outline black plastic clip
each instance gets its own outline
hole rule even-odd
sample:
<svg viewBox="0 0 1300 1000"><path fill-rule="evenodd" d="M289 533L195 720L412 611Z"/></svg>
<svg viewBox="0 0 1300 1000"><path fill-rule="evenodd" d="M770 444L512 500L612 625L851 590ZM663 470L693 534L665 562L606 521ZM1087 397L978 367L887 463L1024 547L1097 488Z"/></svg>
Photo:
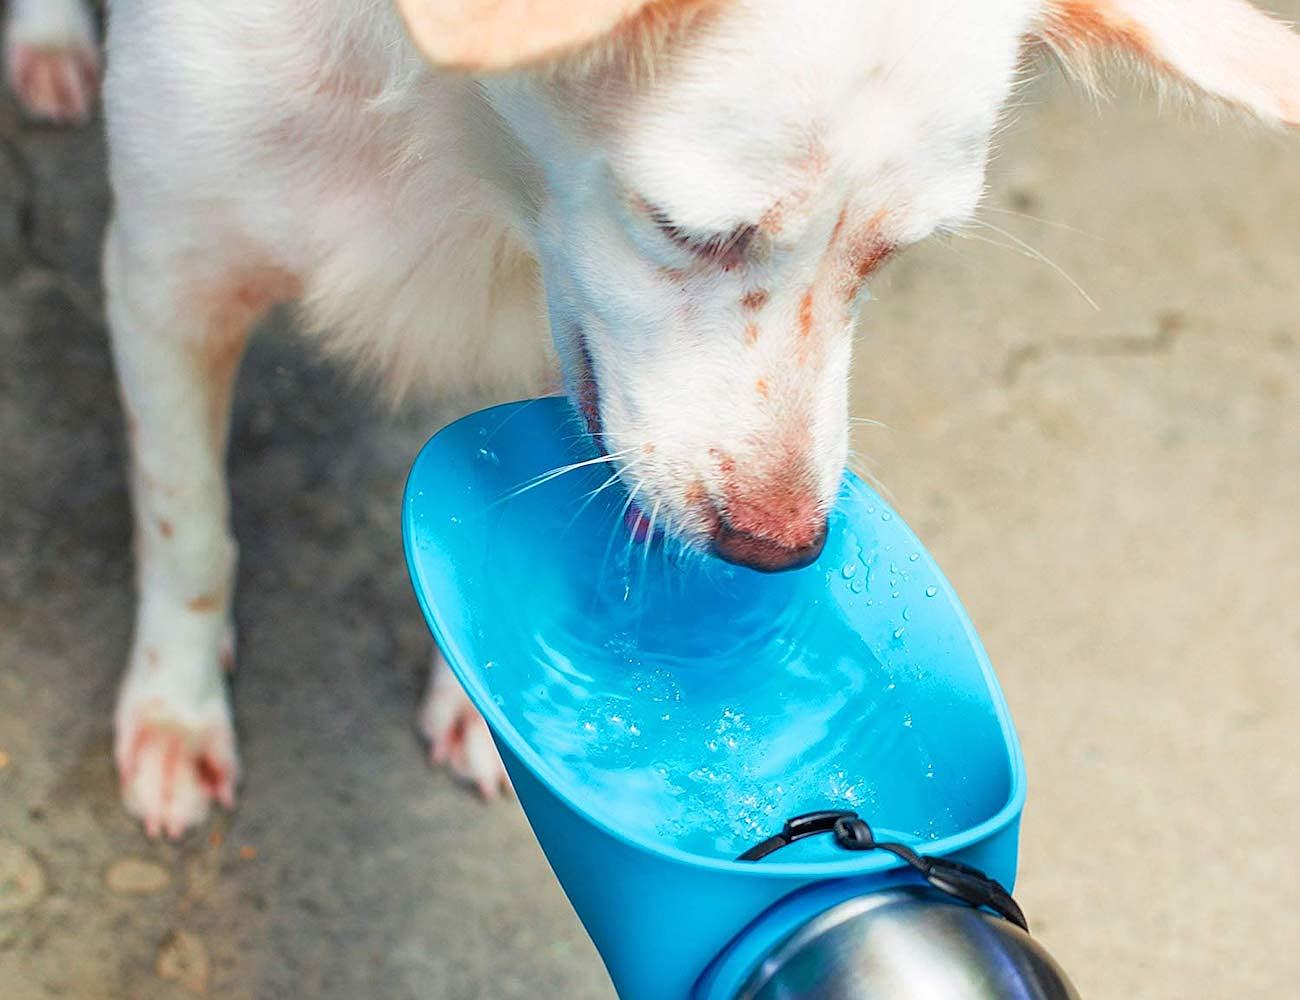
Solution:
<svg viewBox="0 0 1300 1000"><path fill-rule="evenodd" d="M841 821L858 818L855 812L841 810L826 810L802 814L786 821L781 832L771 837L742 854L737 860L742 861L758 861L777 850L797 841L814 835L833 832Z"/></svg>
<svg viewBox="0 0 1300 1000"><path fill-rule="evenodd" d="M791 843L809 836L829 832L841 848L854 851L883 850L893 854L917 871L931 886L974 907L992 910L1027 932L1028 923L1020 907L1002 885L978 869L950 859L923 856L901 843L877 841L868 823L852 811L819 811L792 818L786 822L782 831L741 855L739 861L757 861Z"/></svg>

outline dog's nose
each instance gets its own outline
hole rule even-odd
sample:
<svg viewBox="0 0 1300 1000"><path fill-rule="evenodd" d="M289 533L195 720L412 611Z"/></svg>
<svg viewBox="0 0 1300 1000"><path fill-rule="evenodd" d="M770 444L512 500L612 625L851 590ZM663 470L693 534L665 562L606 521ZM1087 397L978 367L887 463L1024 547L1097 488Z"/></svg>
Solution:
<svg viewBox="0 0 1300 1000"><path fill-rule="evenodd" d="M790 546L774 539L735 529L723 519L714 538L714 548L717 555L726 561L764 572L775 572L801 568L814 562L823 550L826 538L826 527L824 522L810 541L798 546Z"/></svg>
<svg viewBox="0 0 1300 1000"><path fill-rule="evenodd" d="M737 529L726 517L720 517L714 539L714 550L719 557L729 562L765 572L775 572L801 568L814 562L824 549L827 533L826 521L823 517L802 537L794 539L780 539L750 531Z"/></svg>

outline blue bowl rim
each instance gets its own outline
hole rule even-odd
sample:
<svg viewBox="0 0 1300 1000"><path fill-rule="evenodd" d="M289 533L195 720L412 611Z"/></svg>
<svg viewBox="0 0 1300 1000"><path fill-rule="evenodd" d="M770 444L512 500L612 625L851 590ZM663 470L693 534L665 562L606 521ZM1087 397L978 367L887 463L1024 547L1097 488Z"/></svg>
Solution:
<svg viewBox="0 0 1300 1000"><path fill-rule="evenodd" d="M549 792L593 826L624 845L671 862L728 875L791 879L819 879L866 874L898 868L904 864L891 854L879 851L850 856L843 861L790 862L744 862L698 855L616 827L587 809L564 789L547 778L543 759L515 728L478 678L461 667L468 659L445 627L441 615L428 599L429 590L414 547L417 475L440 437L461 421L522 407L537 400L525 399L484 408L443 427L424 444L412 465L403 490L402 515L403 549L418 601L429 628L451 668L497 737ZM919 854L951 856L987 840L1017 821L1023 810L1027 792L1023 753L999 682L972 622L947 578L905 519L851 470L844 473L894 515L902 528L917 541L918 550L934 571L942 593L956 613L966 637L974 651L1010 757L1011 788L1006 802L988 818L955 834L916 845Z"/></svg>

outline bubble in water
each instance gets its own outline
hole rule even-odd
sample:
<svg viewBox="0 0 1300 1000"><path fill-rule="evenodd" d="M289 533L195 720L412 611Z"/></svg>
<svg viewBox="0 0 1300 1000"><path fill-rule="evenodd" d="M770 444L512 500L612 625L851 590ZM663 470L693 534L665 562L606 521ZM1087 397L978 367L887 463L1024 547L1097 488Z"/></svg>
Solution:
<svg viewBox="0 0 1300 1000"><path fill-rule="evenodd" d="M902 613L903 620L911 620L912 614L910 608L905 607Z"/></svg>
<svg viewBox="0 0 1300 1000"><path fill-rule="evenodd" d="M864 592L866 588L866 582L860 578L852 581L850 589L855 593L860 594Z"/></svg>
<svg viewBox="0 0 1300 1000"><path fill-rule="evenodd" d="M928 586L925 592L927 597L933 598L938 593L937 587L933 586Z"/></svg>
<svg viewBox="0 0 1300 1000"><path fill-rule="evenodd" d="M904 635L905 631L905 627L898 627L893 633L893 639L900 639Z"/></svg>
<svg viewBox="0 0 1300 1000"><path fill-rule="evenodd" d="M853 578L857 568L855 564L851 563L845 563L841 570L842 576L847 580Z"/></svg>
<svg viewBox="0 0 1300 1000"><path fill-rule="evenodd" d="M478 448L477 456L480 461L485 461L495 465L500 463L499 457L496 452L485 447Z"/></svg>

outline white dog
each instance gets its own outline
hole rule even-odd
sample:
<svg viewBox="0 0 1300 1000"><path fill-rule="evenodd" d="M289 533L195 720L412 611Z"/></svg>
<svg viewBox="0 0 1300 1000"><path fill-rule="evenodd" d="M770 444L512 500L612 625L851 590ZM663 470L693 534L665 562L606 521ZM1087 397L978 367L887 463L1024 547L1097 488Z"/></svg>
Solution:
<svg viewBox="0 0 1300 1000"><path fill-rule="evenodd" d="M235 558L223 465L231 390L250 326L275 302L301 302L305 328L400 391L487 381L527 386L548 371L552 340L572 397L647 513L676 537L763 570L799 565L818 553L847 452L846 388L856 301L865 280L891 253L968 218L980 197L991 136L1029 47L1048 47L1084 69L1094 55L1115 52L1274 123L1300 124L1300 39L1242 0L820 0L396 0L113 0L105 94L116 205L103 256L108 313L133 457L140 610L116 716L116 752L126 804L150 833L177 836L204 817L212 800L231 805L239 769L223 674L233 654L230 610ZM34 110L63 119L84 113L89 21L71 0L17 0L10 15L10 76ZM436 666L422 719L434 753L491 795L505 780L486 730L444 668Z"/></svg>

